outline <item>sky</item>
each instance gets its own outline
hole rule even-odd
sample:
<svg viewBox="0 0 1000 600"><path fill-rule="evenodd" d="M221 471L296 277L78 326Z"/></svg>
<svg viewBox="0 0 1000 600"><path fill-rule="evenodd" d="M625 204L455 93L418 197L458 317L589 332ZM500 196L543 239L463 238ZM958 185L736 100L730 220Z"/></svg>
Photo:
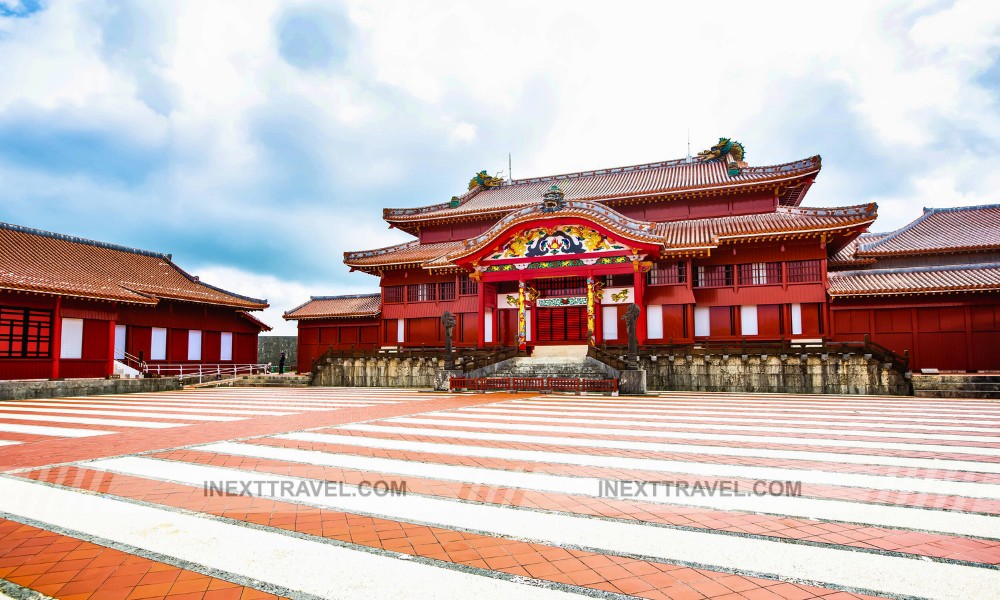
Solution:
<svg viewBox="0 0 1000 600"><path fill-rule="evenodd" d="M377 278L346 269L342 252L386 246L411 239L384 224L381 209L436 204L463 192L475 171L507 172L509 152L515 178L628 165L684 157L710 147L721 135L743 142L750 165L780 164L819 153L824 167L803 205L827 207L877 201L880 216L872 230L896 229L929 208L1000 202L1000 2L797 2L413 1L0 0L0 220L170 254L178 264L204 281L272 303L262 317L280 335L295 335L281 314L314 296L377 291Z"/></svg>

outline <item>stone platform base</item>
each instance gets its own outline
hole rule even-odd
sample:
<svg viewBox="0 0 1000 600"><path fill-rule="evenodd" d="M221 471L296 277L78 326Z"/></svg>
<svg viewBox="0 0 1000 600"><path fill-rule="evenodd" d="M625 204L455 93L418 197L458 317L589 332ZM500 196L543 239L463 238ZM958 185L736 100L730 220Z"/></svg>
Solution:
<svg viewBox="0 0 1000 600"><path fill-rule="evenodd" d="M53 381L49 380L22 380L0 381L0 400L16 400L54 398L60 397L134 393L178 390L182 388L177 378L164 377L162 378L130 379L70 379Z"/></svg>
<svg viewBox="0 0 1000 600"><path fill-rule="evenodd" d="M449 370L441 369L435 375L434 386L434 390L439 391L449 391L450 387L450 379L453 377L459 378L465 376L462 370Z"/></svg>
<svg viewBox="0 0 1000 600"><path fill-rule="evenodd" d="M619 394L626 395L643 395L647 393L647 380L646 371L642 370L624 370L620 372L619 387Z"/></svg>

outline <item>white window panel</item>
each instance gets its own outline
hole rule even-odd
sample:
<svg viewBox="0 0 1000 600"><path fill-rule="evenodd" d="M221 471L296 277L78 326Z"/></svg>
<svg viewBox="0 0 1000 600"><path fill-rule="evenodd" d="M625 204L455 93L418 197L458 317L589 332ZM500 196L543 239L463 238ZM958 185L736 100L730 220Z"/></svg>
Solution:
<svg viewBox="0 0 1000 600"><path fill-rule="evenodd" d="M752 305L750 306L741 306L741 335L752 336L758 335L758 320L757 305Z"/></svg>
<svg viewBox="0 0 1000 600"><path fill-rule="evenodd" d="M231 361L233 357L233 333L229 332L222 332L220 335L220 361Z"/></svg>
<svg viewBox="0 0 1000 600"><path fill-rule="evenodd" d="M167 330L164 328L152 328L151 337L151 348L149 360L166 360L166 352Z"/></svg>
<svg viewBox="0 0 1000 600"><path fill-rule="evenodd" d="M484 343L493 343L493 329L492 325L493 321L493 309L486 309L485 312L483 334Z"/></svg>
<svg viewBox="0 0 1000 600"><path fill-rule="evenodd" d="M126 346L126 341L127 327L124 325L115 325L115 341L114 358L117 360L122 360L125 358Z"/></svg>
<svg viewBox="0 0 1000 600"><path fill-rule="evenodd" d="M605 340L618 340L618 327L617 308L614 306L604 306L602 309L602 338Z"/></svg>
<svg viewBox="0 0 1000 600"><path fill-rule="evenodd" d="M405 321L402 317L397 320L397 342L401 344L405 339Z"/></svg>
<svg viewBox="0 0 1000 600"><path fill-rule="evenodd" d="M802 334L802 321L801 304L795 303L791 305L791 311L792 333L794 335Z"/></svg>
<svg viewBox="0 0 1000 600"><path fill-rule="evenodd" d="M710 336L710 311L709 307L696 307L694 312L695 320L695 336Z"/></svg>
<svg viewBox="0 0 1000 600"><path fill-rule="evenodd" d="M526 337L527 341L532 341L531 316L531 310L526 308L525 313L526 322L525 320L526 333Z"/></svg>
<svg viewBox="0 0 1000 600"><path fill-rule="evenodd" d="M188 360L201 360L202 354L202 332L199 330L189 330L188 335L188 347L187 356Z"/></svg>
<svg viewBox="0 0 1000 600"><path fill-rule="evenodd" d="M63 318L61 327L60 358L65 359L78 359L82 358L83 329L83 319L67 319Z"/></svg>
<svg viewBox="0 0 1000 600"><path fill-rule="evenodd" d="M650 339L663 339L663 324L662 305L649 305L646 310L647 328L647 337Z"/></svg>

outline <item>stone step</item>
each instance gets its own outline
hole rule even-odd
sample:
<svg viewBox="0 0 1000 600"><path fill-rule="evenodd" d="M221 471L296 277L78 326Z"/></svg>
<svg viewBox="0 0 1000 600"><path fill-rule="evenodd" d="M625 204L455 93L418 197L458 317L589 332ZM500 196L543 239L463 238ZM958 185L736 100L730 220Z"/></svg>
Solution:
<svg viewBox="0 0 1000 600"><path fill-rule="evenodd" d="M1000 391L990 391L959 389L918 389L913 392L916 397L935 398L965 398L988 399L996 399L1000 400Z"/></svg>

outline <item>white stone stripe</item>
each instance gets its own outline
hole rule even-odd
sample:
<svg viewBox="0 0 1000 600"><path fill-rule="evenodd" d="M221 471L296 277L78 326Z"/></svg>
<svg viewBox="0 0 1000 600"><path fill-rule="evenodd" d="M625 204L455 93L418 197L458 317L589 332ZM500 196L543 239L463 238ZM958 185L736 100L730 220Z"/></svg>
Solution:
<svg viewBox="0 0 1000 600"><path fill-rule="evenodd" d="M270 416L292 414L305 411L333 410L347 406L366 406L345 403L327 406L302 406L284 403L254 404L245 404L233 402L187 402L159 401L139 402L123 400L118 401L98 400L75 400L67 403L43 402L34 402L33 405L41 405L50 406L56 404L62 404L66 406L97 406L109 408L124 406L129 408L143 406L156 408L161 407L175 407L190 410L202 410L206 412L214 412L214 410L239 410L245 412L254 411L258 414Z"/></svg>
<svg viewBox="0 0 1000 600"><path fill-rule="evenodd" d="M871 475L773 467L746 466L722 463L700 463L676 460L620 457L545 451L498 448L341 435L302 432L272 436L279 439L405 451L410 451L462 456L626 469L758 480L800 481L810 484L866 488L874 490L916 492L975 498L1000 499L1000 485L907 477L908 473L904 468L900 477L896 469L884 475Z"/></svg>
<svg viewBox="0 0 1000 600"><path fill-rule="evenodd" d="M703 397L681 398L667 394L652 400L595 398L591 401L585 398L573 400L578 402L599 404L604 403L618 404L631 403L642 405L692 406L737 407L801 408L813 410L913 410L955 413L961 414L979 411L1000 415L1000 407L995 403L985 400L975 404L962 405L953 403L915 402L911 401L883 402L865 399L860 400L855 396L853 400L835 401L808 401L797 395L796 400L764 399L730 399L719 401Z"/></svg>
<svg viewBox="0 0 1000 600"><path fill-rule="evenodd" d="M720 510L765 513L781 516L860 523L880 527L913 528L954 535L966 535L1000 539L1000 517L908 507L868 504L841 500L783 496L685 496L664 487L658 488L659 495L637 498L645 502L698 507ZM195 447L196 450L210 452L372 472L560 493L600 497L602 479L452 465L362 456L240 443L222 442Z"/></svg>
<svg viewBox="0 0 1000 600"><path fill-rule="evenodd" d="M736 414L725 414L709 413L694 409L674 410L645 408L619 407L604 407L566 406L555 403L550 405L538 404L519 405L508 402L494 405L513 409L522 406L526 409L536 409L558 410L566 412L581 412L585 411L602 412L619 412L626 410L636 415L652 414L680 418L679 415L696 417L702 419L717 419L723 417L730 421ZM813 411L808 415L814 418L819 417L834 422L845 420L870 422L874 427L877 422L885 421L898 423L910 421L925 424L961 424L968 423L971 419L941 419L913 418L903 415L893 417L871 416L866 414L846 415L835 415ZM763 411L755 411L741 416L750 417L768 421L772 418L797 418L799 415L793 415ZM974 420L979 424L985 424L983 418Z"/></svg>
<svg viewBox="0 0 1000 600"><path fill-rule="evenodd" d="M455 409L445 412L423 413L439 415L452 414L466 416L471 414L485 416L536 415L566 417L601 417L605 419L621 419L623 423L636 423L644 421L664 425L675 425L680 427L703 428L724 427L710 423L697 423L697 421L711 421L718 422L719 417L695 417L687 416L639 414L628 412L611 412L607 413L588 411L571 412L554 410L513 409L495 408L491 405L484 407L472 407ZM854 421L839 421L798 419L792 420L735 418L725 417L726 423L744 423L733 427L752 429L758 429L752 425L835 425L847 428L856 428L851 430L851 435L861 435L856 431L861 428L880 429L914 429L918 430L993 433L1000 433L1000 427L978 427L888 423L869 423ZM695 423L680 423L676 421L691 421ZM796 431L794 427L785 430Z"/></svg>
<svg viewBox="0 0 1000 600"><path fill-rule="evenodd" d="M0 446L15 445L21 444L23 442L8 440L0 440Z"/></svg>
<svg viewBox="0 0 1000 600"><path fill-rule="evenodd" d="M566 598L566 593L414 562L317 541L283 535L196 516L3 477L0 481L0 510L89 536L95 536L163 555L320 597L365 600L376 598L440 598L451 590L462 590L474 598L524 598L553 599Z"/></svg>
<svg viewBox="0 0 1000 600"><path fill-rule="evenodd" d="M751 457L843 463L914 467L937 469L966 470L989 473L1000 473L1000 462L976 462L972 453L967 460L952 460L886 456L874 453L854 454L813 451L734 447L620 440L586 439L582 438L550 436L542 437L529 435L463 431L399 426L388 426L365 424L354 424L330 428L375 433L385 433L398 436L411 435L521 443L548 446L566 446L693 454L733 457Z"/></svg>
<svg viewBox="0 0 1000 600"><path fill-rule="evenodd" d="M181 413L143 412L124 410L99 410L69 409L57 407L47 408L21 407L10 407L0 406L0 419L7 418L8 411L14 411L30 413L54 413L86 416L87 415L173 419L220 422L242 420L238 417L227 416L201 415Z"/></svg>
<svg viewBox="0 0 1000 600"><path fill-rule="evenodd" d="M81 403L69 405L59 405L51 410L59 410L84 408L107 409L134 411L151 411L175 413L204 413L225 415L252 416L258 415L267 416L284 416L298 414L294 412L286 412L247 410L214 409L178 407L168 404L163 406L126 404ZM46 408L53 405L48 402L19 402L15 405L8 406L0 402L0 410L23 410L16 407L29 407L33 410L50 410Z"/></svg>
<svg viewBox="0 0 1000 600"><path fill-rule="evenodd" d="M432 524L443 527L487 532L492 535L514 537L557 546L568 545L647 556L663 562L688 561L708 566L767 573L775 576L904 595L964 600L975 597L986 597L1000 589L1000 571L906 557L857 552L837 547L812 546L692 530L685 530L560 514L545 513L492 505L459 502L414 495L375 497L318 495L303 501L309 504L350 512L374 514L383 518ZM233 480L245 483L260 480L262 475L239 470L182 463L170 463L134 457L86 462L89 467L110 469L129 468L151 478L177 481L200 487L207 481ZM266 480L296 483L313 480L268 474ZM474 597L470 590L463 590L463 597ZM406 577L401 573L393 572L393 579Z"/></svg>
<svg viewBox="0 0 1000 600"><path fill-rule="evenodd" d="M156 429L162 429L182 426L185 424L150 421L133 421L118 419L75 417L64 416L4 413L0 413L0 420L20 420L57 423L97 425L137 428Z"/></svg>
<svg viewBox="0 0 1000 600"><path fill-rule="evenodd" d="M792 416L787 413L805 413L811 415L821 414L835 416L851 415L860 411L820 409L788 409L771 406L766 410L720 406L688 406L672 408L668 405L653 403L632 404L626 403L581 403L563 404L559 402L545 402L527 400L523 401L510 401L509 406L555 406L566 408L598 406L612 408L634 410L658 410L668 412L695 412L713 414L721 413L728 415L762 414L780 416ZM901 411L862 410L865 417L874 416L883 417L892 415L896 419L918 417L924 420L952 420L943 417L981 420L1000 423L1000 415L980 414L953 414Z"/></svg>
<svg viewBox="0 0 1000 600"><path fill-rule="evenodd" d="M52 436L78 438L102 435L107 435L115 432L109 431L84 429L64 427L57 427L4 423L0 423L0 432L28 434L33 435Z"/></svg>
<svg viewBox="0 0 1000 600"><path fill-rule="evenodd" d="M616 429L606 425L591 427L568 424L539 424L507 423L439 418L419 416L391 418L380 421L384 422L432 426L482 428L500 431L529 431L533 432L675 439L714 442L745 442L757 444L798 445L832 448L865 448L874 450L940 452L970 454L985 456L1000 456L1000 448L990 448L975 446L957 446L895 442L883 442L848 440L807 437L782 437L763 435L722 434L656 430ZM999 438L970 440L961 437L960 441L1000 442ZM844 436L844 431L833 434ZM920 436L911 436L917 439L925 439ZM540 442L548 439L539 437Z"/></svg>
<svg viewBox="0 0 1000 600"><path fill-rule="evenodd" d="M495 424L502 421L599 425L613 425L633 427L647 427L671 430L676 429L698 429L724 431L828 435L839 436L877 437L901 439L911 439L949 441L975 441L1000 443L1000 436L987 436L971 435L872 431L864 429L832 429L796 427L740 425L727 425L712 423L698 424L672 422L665 420L635 419L636 420L608 418L604 419L578 418L574 415L570 416L531 416L539 411L529 411L528 416L522 411L509 411L501 413L478 412L459 410L421 413L425 417L455 419L472 419L486 423ZM991 431L1000 434L1000 429Z"/></svg>
<svg viewBox="0 0 1000 600"><path fill-rule="evenodd" d="M659 392L657 400L680 404L701 404L710 403L724 405L739 403L767 404L774 406L849 406L866 407L873 406L896 407L902 406L953 409L982 409L992 410L998 408L995 402L988 399L977 400L971 399L963 399L943 400L930 398L889 400L884 398L864 396L853 396L843 397L800 395L773 396L762 398L751 395L723 398L719 398L709 395L680 395L674 392Z"/></svg>

